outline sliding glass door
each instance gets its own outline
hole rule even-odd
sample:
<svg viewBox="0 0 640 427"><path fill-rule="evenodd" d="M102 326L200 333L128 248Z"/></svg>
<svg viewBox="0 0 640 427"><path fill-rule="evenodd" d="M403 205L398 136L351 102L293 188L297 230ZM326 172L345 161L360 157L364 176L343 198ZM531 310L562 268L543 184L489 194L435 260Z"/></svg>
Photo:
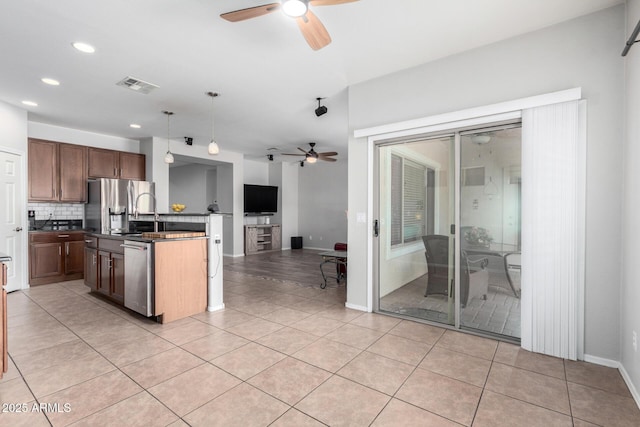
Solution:
<svg viewBox="0 0 640 427"><path fill-rule="evenodd" d="M454 138L452 134L397 144L382 145L378 147L379 204L378 271L379 311L453 325L455 321L453 278L454 274L454 237L449 230L454 218L454 191L455 173ZM425 243L432 248L431 252L425 252Z"/></svg>
<svg viewBox="0 0 640 427"><path fill-rule="evenodd" d="M505 126L460 133L459 238L460 244L460 327L516 338L520 338L520 261L521 239L520 215L521 197L521 128L517 126Z"/></svg>
<svg viewBox="0 0 640 427"><path fill-rule="evenodd" d="M520 180L521 149L520 128L513 125L455 132L447 135L431 135L406 141L395 141L379 145L376 152L377 168L377 207L379 223L379 235L377 239L377 309L381 312L517 338L520 338Z"/></svg>

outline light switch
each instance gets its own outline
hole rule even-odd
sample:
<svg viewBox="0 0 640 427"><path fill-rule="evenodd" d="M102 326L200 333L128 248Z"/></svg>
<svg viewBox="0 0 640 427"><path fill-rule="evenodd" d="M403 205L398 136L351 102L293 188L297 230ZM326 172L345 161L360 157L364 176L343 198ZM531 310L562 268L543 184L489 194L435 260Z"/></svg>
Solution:
<svg viewBox="0 0 640 427"><path fill-rule="evenodd" d="M357 223L366 223L366 213L362 212L358 212L356 217Z"/></svg>

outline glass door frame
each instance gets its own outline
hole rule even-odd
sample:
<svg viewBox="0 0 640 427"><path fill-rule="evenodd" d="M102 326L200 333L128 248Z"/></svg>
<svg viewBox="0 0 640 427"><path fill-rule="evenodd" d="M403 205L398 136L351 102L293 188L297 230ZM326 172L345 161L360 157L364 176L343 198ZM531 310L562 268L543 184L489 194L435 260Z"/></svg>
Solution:
<svg viewBox="0 0 640 427"><path fill-rule="evenodd" d="M460 263L462 250L460 229L461 209L462 149L461 138L466 135L487 132L521 126L521 118L517 117L506 121L492 121L466 126L455 127L443 132L432 132L385 140L381 139L373 145L373 168L374 172L373 193L373 214L378 222L382 216L380 202L381 181L380 164L380 154L383 147L413 142L452 137L453 169L453 181L454 190L448 194L453 195L453 218L450 218L450 228L453 227L454 233L448 232L450 252L453 247L453 279L454 298L448 297L449 319L451 312L451 305L453 305L453 323L441 323L431 320L414 318L428 323L457 330L463 330L482 335L496 335L488 331L466 327L461 324L461 317L462 307L459 299L461 284L460 279L461 267ZM373 311L380 312L380 245L385 243L376 236L373 241ZM382 311L382 313L394 315L391 311ZM399 313L394 314L402 317Z"/></svg>

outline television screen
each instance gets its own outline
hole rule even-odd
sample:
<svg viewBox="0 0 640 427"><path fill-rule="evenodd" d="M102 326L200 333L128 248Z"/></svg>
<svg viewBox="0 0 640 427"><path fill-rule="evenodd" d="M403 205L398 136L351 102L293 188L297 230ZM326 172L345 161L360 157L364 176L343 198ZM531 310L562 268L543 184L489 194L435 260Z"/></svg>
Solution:
<svg viewBox="0 0 640 427"><path fill-rule="evenodd" d="M244 213L277 213L277 206L278 186L272 186L254 185L244 184Z"/></svg>

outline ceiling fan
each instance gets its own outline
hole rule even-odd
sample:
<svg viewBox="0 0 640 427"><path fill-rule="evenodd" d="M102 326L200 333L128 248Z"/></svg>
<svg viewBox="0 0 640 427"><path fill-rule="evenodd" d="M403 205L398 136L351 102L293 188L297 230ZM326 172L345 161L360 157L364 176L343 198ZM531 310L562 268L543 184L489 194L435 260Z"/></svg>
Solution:
<svg viewBox="0 0 640 427"><path fill-rule="evenodd" d="M237 22L265 15L275 11L281 8L286 15L295 18L300 29L309 46L314 50L318 50L331 43L331 38L324 26L314 13L309 10L309 5L316 6L325 6L336 5L353 2L359 0L282 0L278 3L271 3L221 14L220 16L224 19L231 22Z"/></svg>
<svg viewBox="0 0 640 427"><path fill-rule="evenodd" d="M315 163L318 159L325 161L334 162L338 160L330 156L337 156L339 154L336 152L326 152L320 153L316 152L314 148L316 144L315 142L309 143L311 150L307 151L299 147L298 148L303 154L294 154L282 153L282 155L295 156L305 156L305 160L309 163Z"/></svg>

